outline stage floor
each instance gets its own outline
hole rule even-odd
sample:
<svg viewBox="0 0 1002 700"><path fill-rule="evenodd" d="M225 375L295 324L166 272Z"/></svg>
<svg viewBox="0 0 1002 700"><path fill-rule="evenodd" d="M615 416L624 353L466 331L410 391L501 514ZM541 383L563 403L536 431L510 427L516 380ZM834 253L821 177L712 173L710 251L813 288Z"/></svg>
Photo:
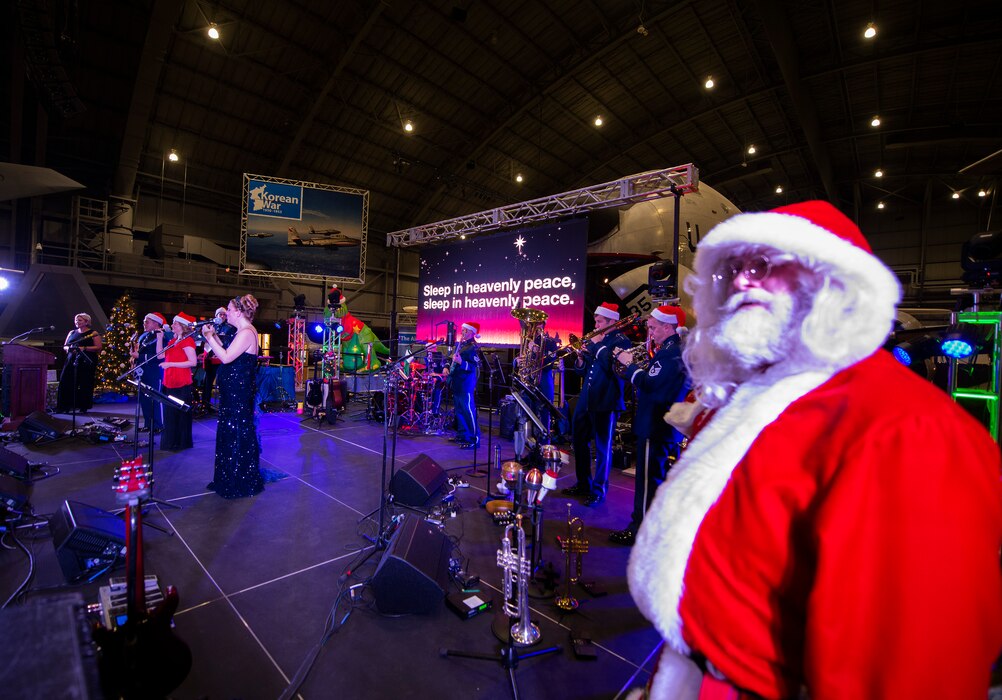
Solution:
<svg viewBox="0 0 1002 700"><path fill-rule="evenodd" d="M181 508L152 507L145 520L172 530L172 536L147 527L144 532L146 572L179 589L181 602L175 618L177 634L191 647L194 660L191 672L171 698L278 698L322 636L342 577L377 530L375 520L364 517L379 506L384 434L381 424L365 420L365 405L352 403L346 417L331 427L289 412L261 414L262 466L281 476L256 497L227 502L205 487L212 477L216 421L212 414L194 422L194 448L178 453L156 450L154 496ZM542 631L541 647L560 645L559 653L521 660L515 675L522 698L615 698L645 683L659 648L660 638L637 610L629 594L625 574L629 548L608 543L609 532L626 526L632 506L632 479L614 470L608 500L593 510L556 493L546 499L543 555L562 573L565 565L554 538L567 532L567 505L584 523L591 550L584 556L583 579L596 582L596 597L575 585L571 593L581 602L576 612L564 613L549 599L531 599L532 616ZM439 655L444 648L496 653L501 645L491 631L492 612L464 621L441 603L428 614L389 616L377 612L370 587L361 591L346 622L321 649L300 692L303 698L511 698L509 676L500 663ZM423 453L471 486L455 490L461 513L445 520L445 531L468 561L467 572L481 577L480 590L500 607L501 572L495 561L503 531L478 504L487 490L487 479L466 474L474 455L439 436L399 436L396 443L396 468ZM59 469L58 475L34 483L30 500L36 514L55 515L67 499L111 511L118 507L111 488L114 468L133 455L133 442L92 444L76 438L64 438L43 447L9 443L7 448ZM35 572L25 604L70 590L81 592L87 602L95 602L110 573L88 584L67 587L47 528L21 534L35 558ZM28 575L29 561L23 550L0 549L0 594L5 601ZM98 406L77 420L82 423L109 416L133 417L134 403ZM571 631L595 641L597 660L576 659L570 644ZM379 564L378 552L350 575L349 585L368 579ZM560 487L574 484L573 463L563 469ZM487 459L485 414L483 448L476 453L482 466ZM512 441L500 439L505 459L512 457ZM410 511L392 507L387 515Z"/></svg>

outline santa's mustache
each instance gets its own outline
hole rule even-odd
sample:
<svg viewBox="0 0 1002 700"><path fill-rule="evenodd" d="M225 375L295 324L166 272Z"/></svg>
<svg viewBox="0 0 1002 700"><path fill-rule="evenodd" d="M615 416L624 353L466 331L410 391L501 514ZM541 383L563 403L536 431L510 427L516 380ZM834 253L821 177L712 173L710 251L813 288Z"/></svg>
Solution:
<svg viewBox="0 0 1002 700"><path fill-rule="evenodd" d="M727 300L721 309L726 314L730 314L736 311L743 305L753 303L760 303L771 307L773 299L773 294L764 290L755 288L736 293Z"/></svg>

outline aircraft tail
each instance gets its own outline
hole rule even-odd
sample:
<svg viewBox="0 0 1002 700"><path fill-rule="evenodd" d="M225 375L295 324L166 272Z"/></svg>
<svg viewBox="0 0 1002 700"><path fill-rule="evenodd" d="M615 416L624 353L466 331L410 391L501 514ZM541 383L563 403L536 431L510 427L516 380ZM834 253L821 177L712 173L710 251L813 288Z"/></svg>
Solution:
<svg viewBox="0 0 1002 700"><path fill-rule="evenodd" d="M298 233L295 227L290 227L287 229L288 233L288 245L296 245L300 246L304 244Z"/></svg>

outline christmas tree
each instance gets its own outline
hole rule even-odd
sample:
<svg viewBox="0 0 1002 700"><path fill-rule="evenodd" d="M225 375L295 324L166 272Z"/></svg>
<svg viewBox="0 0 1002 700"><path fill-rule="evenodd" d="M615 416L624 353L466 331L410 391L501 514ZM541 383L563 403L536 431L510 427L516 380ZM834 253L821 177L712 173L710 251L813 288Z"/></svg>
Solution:
<svg viewBox="0 0 1002 700"><path fill-rule="evenodd" d="M136 333L142 330L139 326L137 313L131 302L130 296L126 292L112 308L107 331L102 335L103 345L99 355L96 379L96 393L115 392L122 394L132 393L132 385L125 380L116 379L132 367L132 359L130 353L130 346Z"/></svg>

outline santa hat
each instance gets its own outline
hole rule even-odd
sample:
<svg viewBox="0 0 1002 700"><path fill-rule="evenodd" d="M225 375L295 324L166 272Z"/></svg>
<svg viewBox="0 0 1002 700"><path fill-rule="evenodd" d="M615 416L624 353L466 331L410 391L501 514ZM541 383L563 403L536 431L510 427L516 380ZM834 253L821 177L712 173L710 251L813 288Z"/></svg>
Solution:
<svg viewBox="0 0 1002 700"><path fill-rule="evenodd" d="M159 326L163 326L167 322L165 317L161 314L157 312L150 312L144 316L144 321L149 320L154 322Z"/></svg>
<svg viewBox="0 0 1002 700"><path fill-rule="evenodd" d="M467 330L473 331L475 337L480 337L480 324L475 322L464 322L461 327L462 329Z"/></svg>
<svg viewBox="0 0 1002 700"><path fill-rule="evenodd" d="M896 305L901 297L901 287L893 273L875 256L859 228L829 202L814 200L785 206L770 211L738 214L718 224L700 242L694 261L695 272L701 279L708 279L737 248L757 247L772 248L801 260L808 266L819 264L830 269L832 277L850 289L855 289L867 305L855 307L853 316L846 321L854 326L856 347L846 361L854 361L866 356L881 346L892 328ZM702 315L704 310L697 308L697 313Z"/></svg>
<svg viewBox="0 0 1002 700"><path fill-rule="evenodd" d="M669 323L675 326L684 326L686 321L686 315L684 310L680 306L667 305L663 305L658 307L651 312L651 317L664 323Z"/></svg>
<svg viewBox="0 0 1002 700"><path fill-rule="evenodd" d="M178 323L189 326L193 325L195 322L195 318L192 316L184 312L180 312L173 317L173 322Z"/></svg>
<svg viewBox="0 0 1002 700"><path fill-rule="evenodd" d="M617 305L607 302L597 306L593 314L605 317L614 321L620 321L620 314Z"/></svg>

